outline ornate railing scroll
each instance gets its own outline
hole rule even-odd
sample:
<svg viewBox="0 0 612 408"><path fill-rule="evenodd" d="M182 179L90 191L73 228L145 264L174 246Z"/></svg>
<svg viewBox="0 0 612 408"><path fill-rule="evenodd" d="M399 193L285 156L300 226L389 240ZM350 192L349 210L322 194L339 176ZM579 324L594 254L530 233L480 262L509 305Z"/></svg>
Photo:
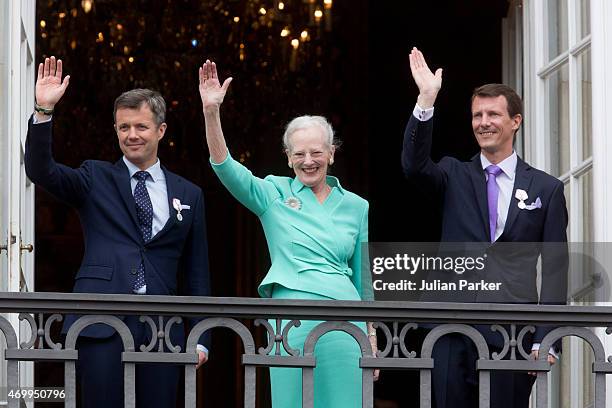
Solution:
<svg viewBox="0 0 612 408"><path fill-rule="evenodd" d="M362 407L373 407L373 370L414 370L419 371L421 388L420 407L431 407L432 371L435 364L433 352L436 342L445 336L456 334L464 335L474 344L478 357L475 368L479 379L479 407L489 407L491 373L500 370L537 371L537 408L548 407L547 376L551 369L546 353L540 353L538 361L531 359L531 350L523 349L523 339L534 332L536 326L548 325L555 327L544 338L540 347L546 350L561 338L573 336L583 339L593 349L594 359L592 371L595 375L595 408L605 408L605 379L612 371L612 357L606 355L603 339L595 334L592 327L607 328L607 336L612 333L612 307L436 303L327 301L266 299L43 293L0 293L0 330L7 344L3 357L7 362L8 388L18 387L18 361L62 361L65 367L66 407L76 407L76 362L78 358L77 339L80 333L92 324L104 324L113 328L120 335L124 349L121 356L124 366L124 398L126 407L135 407L135 365L143 363L179 364L185 368L185 407L194 408L196 404L196 346L201 334L227 328L237 335L243 346L241 361L244 367L244 408L254 408L256 397L256 367L292 367L302 369L302 398L304 407L311 408L315 398L314 379L317 361L316 344L326 333L337 331L346 332L360 349L359 367L362 371ZM119 316L136 315L152 334L149 343L137 347L126 323ZM193 317L204 317L189 332L185 345L173 344L170 339L171 328ZM373 322L378 333L380 350L377 356L373 356L367 336L360 326L365 321ZM291 343L292 332L309 320L317 322L307 335L302 349ZM51 335L69 313L81 315L69 329L63 342ZM11 321L26 322L31 334L19 342ZM503 343L503 347L493 350L488 346L482 327L486 328ZM265 339L252 335L248 321L264 329ZM408 342L407 338L417 332L424 334L424 339L418 344ZM19 400L11 399L7 403L10 408L19 407ZM16 314L16 319L5 318L6 314Z"/></svg>

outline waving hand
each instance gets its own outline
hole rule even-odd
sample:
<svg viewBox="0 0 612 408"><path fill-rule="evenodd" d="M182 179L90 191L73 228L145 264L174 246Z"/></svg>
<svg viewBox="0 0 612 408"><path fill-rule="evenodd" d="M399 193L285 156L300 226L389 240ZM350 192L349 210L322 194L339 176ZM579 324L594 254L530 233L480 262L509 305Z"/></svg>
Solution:
<svg viewBox="0 0 612 408"><path fill-rule="evenodd" d="M420 93L417 102L422 109L427 109L432 107L442 84L442 69L440 68L436 70L435 75L429 68L421 51L414 47L409 55L411 72Z"/></svg>
<svg viewBox="0 0 612 408"><path fill-rule="evenodd" d="M206 61L199 69L199 90L203 105L203 109L205 110L212 108L219 108L223 101L228 88L233 78L229 77L221 85L218 77L216 64L207 59Z"/></svg>
<svg viewBox="0 0 612 408"><path fill-rule="evenodd" d="M50 109L52 110L64 94L68 86L70 77L69 75L62 80L62 60L56 60L54 56L49 57L51 58L46 58L44 62L39 64L36 85L36 101L38 105L46 109Z"/></svg>

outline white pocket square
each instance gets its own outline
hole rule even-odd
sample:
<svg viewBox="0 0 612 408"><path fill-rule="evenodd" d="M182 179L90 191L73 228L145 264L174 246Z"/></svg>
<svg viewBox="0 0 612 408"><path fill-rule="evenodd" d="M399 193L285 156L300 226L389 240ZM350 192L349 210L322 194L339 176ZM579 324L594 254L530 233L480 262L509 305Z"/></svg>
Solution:
<svg viewBox="0 0 612 408"><path fill-rule="evenodd" d="M532 203L524 206L526 210L531 210L538 209L542 207L542 205L541 201L539 197L537 197L535 201Z"/></svg>
<svg viewBox="0 0 612 408"><path fill-rule="evenodd" d="M526 204L524 201L528 199L528 195L526 191L521 189L517 189L515 193L515 198L519 200L517 205L519 209L524 210L522 209L531 210L538 209L542 207L541 199L538 196L535 201L530 204Z"/></svg>

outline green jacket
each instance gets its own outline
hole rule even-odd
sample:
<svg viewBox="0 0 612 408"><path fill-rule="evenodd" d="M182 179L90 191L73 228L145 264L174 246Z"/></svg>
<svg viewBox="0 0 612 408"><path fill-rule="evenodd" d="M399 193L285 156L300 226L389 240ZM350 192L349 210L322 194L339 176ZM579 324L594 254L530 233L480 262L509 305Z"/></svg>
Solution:
<svg viewBox="0 0 612 408"><path fill-rule="evenodd" d="M311 189L300 182L298 178L268 176L263 179L254 176L248 169L232 158L229 154L222 163L216 164L211 161L213 169L223 184L235 198L258 216L262 224L267 241L272 265L258 289L260 296L271 297L274 284L280 284L290 289L309 292L340 300L373 300L373 295L367 253L363 256L362 245L368 241L368 202L357 195L342 188L337 178L327 175L327 183L333 188L325 202L319 203Z"/></svg>

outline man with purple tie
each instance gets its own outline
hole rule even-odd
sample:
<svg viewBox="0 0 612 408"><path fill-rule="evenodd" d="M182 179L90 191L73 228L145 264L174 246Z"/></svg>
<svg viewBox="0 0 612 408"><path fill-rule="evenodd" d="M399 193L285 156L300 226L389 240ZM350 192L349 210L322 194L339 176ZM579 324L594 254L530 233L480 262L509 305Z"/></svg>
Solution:
<svg viewBox="0 0 612 408"><path fill-rule="evenodd" d="M568 220L562 181L524 163L514 150L514 139L523 119L522 101L513 89L503 84L487 84L473 90L471 105L473 132L481 151L466 163L447 156L435 164L430 157L433 128L434 104L442 84L442 68L432 73L419 49L413 48L410 57L411 72L419 91L417 103L405 130L402 155L402 165L406 176L440 203L442 221L441 242L486 243L487 254L498 253L498 258L488 257L486 275L502 282L497 293L476 292L467 297L461 297L462 301L483 302L556 304L565 302L567 287L567 240L566 231ZM449 334L440 338L433 347L434 367L432 374L434 401L437 408L478 407L478 376L476 370L477 355L474 344L461 334ZM527 408L534 377L526 372L498 371L491 373L491 408ZM534 333L526 336L522 345L537 359L540 343L552 327L537 327ZM502 336L487 327L477 327L489 345L490 351L500 352L504 344ZM530 243L511 257L504 253L504 243ZM555 346L549 350L548 362L555 363L560 350ZM539 291L536 279L538 258L542 259L541 284ZM547 243L562 250L550 251L545 248Z"/></svg>

